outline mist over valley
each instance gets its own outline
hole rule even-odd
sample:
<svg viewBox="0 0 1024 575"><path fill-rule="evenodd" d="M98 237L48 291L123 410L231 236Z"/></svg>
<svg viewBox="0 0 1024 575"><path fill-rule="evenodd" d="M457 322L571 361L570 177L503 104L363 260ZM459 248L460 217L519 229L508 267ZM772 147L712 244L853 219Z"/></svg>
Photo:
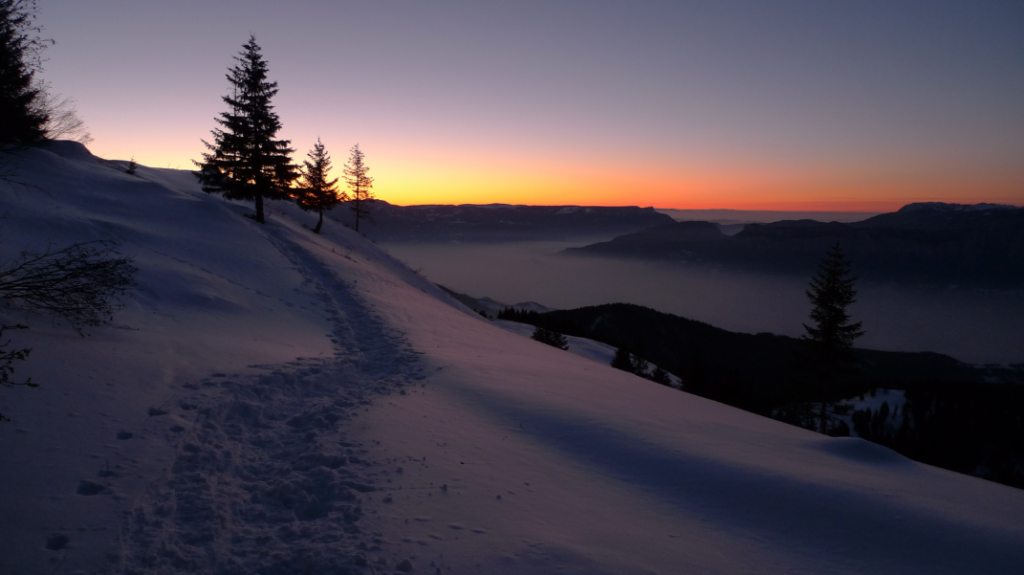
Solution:
<svg viewBox="0 0 1024 575"><path fill-rule="evenodd" d="M379 242L382 247L431 281L474 297L489 297L508 304L531 301L557 310L619 302L638 304L734 331L749 333L769 332L781 335L801 336L810 308L805 292L810 274L759 273L732 269L723 265L696 265L673 261L657 261L594 256L583 257L567 256L560 252L599 241L592 237L572 240L491 243L463 242ZM850 307L853 318L864 323L866 335L857 342L860 347L891 351L932 351L949 355L966 362L1012 364L1024 361L1019 342L1024 341L1024 294L1021 290L965 288L955 286L917 285L862 280L858 282L857 302Z"/></svg>

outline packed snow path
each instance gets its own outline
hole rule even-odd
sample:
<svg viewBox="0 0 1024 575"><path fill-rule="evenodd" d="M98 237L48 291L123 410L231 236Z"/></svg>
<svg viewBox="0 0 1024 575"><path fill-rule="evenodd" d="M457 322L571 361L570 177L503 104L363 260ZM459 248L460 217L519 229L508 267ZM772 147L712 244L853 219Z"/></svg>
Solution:
<svg viewBox="0 0 1024 575"><path fill-rule="evenodd" d="M190 429L179 429L182 439L169 475L148 491L124 523L124 572L135 574L193 573L287 575L296 573L335 574L367 564L361 550L380 549L381 537L363 533L358 526L364 494L375 491L376 463L366 459L367 450L347 439L347 423L376 396L399 392L409 382L424 379L421 363L401 337L385 325L323 262L279 232L272 238L314 288L334 326L331 337L336 349L333 360L301 360L264 368L267 373L249 378L216 374L200 384L224 389L217 403L203 408L199 396L182 401L181 407L198 411Z"/></svg>

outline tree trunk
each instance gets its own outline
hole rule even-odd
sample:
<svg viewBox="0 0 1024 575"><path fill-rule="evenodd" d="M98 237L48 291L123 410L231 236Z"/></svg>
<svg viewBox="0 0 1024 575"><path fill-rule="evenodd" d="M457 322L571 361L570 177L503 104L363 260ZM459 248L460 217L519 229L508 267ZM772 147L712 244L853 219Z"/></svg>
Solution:
<svg viewBox="0 0 1024 575"><path fill-rule="evenodd" d="M257 222L262 224L265 223L264 213L263 196L261 193L257 193L255 198L255 202L256 214L255 219Z"/></svg>
<svg viewBox="0 0 1024 575"><path fill-rule="evenodd" d="M323 222L323 210L322 206L319 210L319 219L317 224L314 229L314 233L319 234L321 230Z"/></svg>

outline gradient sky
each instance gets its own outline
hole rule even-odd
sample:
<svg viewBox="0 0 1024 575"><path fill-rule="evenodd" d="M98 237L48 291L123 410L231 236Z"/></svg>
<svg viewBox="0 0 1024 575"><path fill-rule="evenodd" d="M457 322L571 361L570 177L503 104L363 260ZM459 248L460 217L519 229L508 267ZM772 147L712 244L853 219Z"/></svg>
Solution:
<svg viewBox="0 0 1024 575"><path fill-rule="evenodd" d="M40 22L57 45L48 50L44 75L56 92L72 97L95 139L89 149L107 159L135 159L144 165L189 169L200 156L229 87L224 75L250 33L254 33L280 89L275 101L283 129L302 159L320 136L340 169L355 142L366 153L379 197L397 204L492 203L635 205L676 208L887 210L915 201L1024 203L1024 1L680 1L351 2L323 0L39 0Z"/></svg>

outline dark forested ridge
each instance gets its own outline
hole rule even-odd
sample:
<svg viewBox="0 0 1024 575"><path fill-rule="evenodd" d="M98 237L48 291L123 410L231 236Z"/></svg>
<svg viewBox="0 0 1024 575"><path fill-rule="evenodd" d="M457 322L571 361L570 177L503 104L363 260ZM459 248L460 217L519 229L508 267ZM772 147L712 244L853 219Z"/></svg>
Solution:
<svg viewBox="0 0 1024 575"><path fill-rule="evenodd" d="M942 354L893 352L853 349L858 370L855 377L830 393L838 402L879 388L905 390L908 403L900 415L857 412L853 415L853 431L865 439L888 446L915 460L1024 488L1024 364L1007 367L975 367ZM505 309L500 317L543 327L567 335L590 338L632 352L680 377L685 391L763 415L787 419L780 408L814 400L818 391L804 387L803 340L766 333L750 334L732 332L703 323L631 304L611 304L541 313Z"/></svg>
<svg viewBox="0 0 1024 575"><path fill-rule="evenodd" d="M673 222L670 217L651 208L627 207L533 206L497 204L485 205L443 205L399 206L375 199L370 219L362 229L368 237L380 241L502 241L555 240L579 237L611 237L618 234L625 234ZM351 225L355 222L347 210L334 210L330 217Z"/></svg>
<svg viewBox="0 0 1024 575"><path fill-rule="evenodd" d="M687 391L762 414L770 414L773 407L791 395L790 383L800 369L798 360L803 340L768 333L752 334L732 332L700 322L632 304L617 303L542 313L528 312L504 317L544 327L564 334L597 340L618 348L625 347L680 377ZM905 389L907 385L925 382L952 382L981 383L992 377L1008 381L1021 381L1022 371L1012 368L992 368L988 371L964 364L949 356L927 352L912 353L854 349L861 370L857 386L849 395L873 388Z"/></svg>
<svg viewBox="0 0 1024 575"><path fill-rule="evenodd" d="M618 237L610 241L567 250L566 254L656 259L731 266L763 272L806 273L814 270L822 253L838 242L854 264L854 273L863 279L949 283L994 287L1024 287L1024 208L986 204L972 205L926 203L908 205L896 212L879 215L856 223L820 222L809 220L782 221L769 224L749 224L735 236L724 235L712 222L678 222Z"/></svg>

